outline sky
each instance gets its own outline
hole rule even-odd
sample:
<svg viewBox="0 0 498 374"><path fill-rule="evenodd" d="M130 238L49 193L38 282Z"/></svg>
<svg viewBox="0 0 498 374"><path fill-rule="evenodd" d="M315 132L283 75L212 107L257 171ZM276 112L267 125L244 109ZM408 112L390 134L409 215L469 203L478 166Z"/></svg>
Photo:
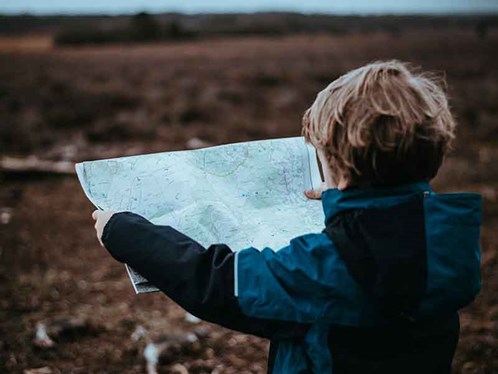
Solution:
<svg viewBox="0 0 498 374"><path fill-rule="evenodd" d="M173 12L197 13L206 12L243 12L266 11L294 11L308 13L368 14L437 13L491 13L498 14L498 0L280 0L174 0L49 0L0 0L0 14L16 14L23 13L46 14L59 14L106 13L110 14L133 13L140 11L157 12Z"/></svg>

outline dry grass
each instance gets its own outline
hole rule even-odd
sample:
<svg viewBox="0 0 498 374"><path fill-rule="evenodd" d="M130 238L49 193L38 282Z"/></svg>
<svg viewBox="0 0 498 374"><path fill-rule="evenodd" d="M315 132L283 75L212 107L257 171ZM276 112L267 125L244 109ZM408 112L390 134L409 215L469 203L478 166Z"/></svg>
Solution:
<svg viewBox="0 0 498 374"><path fill-rule="evenodd" d="M53 39L52 35L49 34L45 35L41 35L11 36L0 36L0 53L9 53L22 52L26 53L41 52L45 52L49 50L53 47Z"/></svg>

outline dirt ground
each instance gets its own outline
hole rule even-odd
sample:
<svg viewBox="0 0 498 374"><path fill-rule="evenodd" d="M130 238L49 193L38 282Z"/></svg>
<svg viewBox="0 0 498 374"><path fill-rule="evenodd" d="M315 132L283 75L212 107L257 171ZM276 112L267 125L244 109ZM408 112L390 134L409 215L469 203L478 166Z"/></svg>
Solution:
<svg viewBox="0 0 498 374"><path fill-rule="evenodd" d="M45 159L70 161L185 148L189 140L196 137L211 144L296 135L300 133L300 117L320 89L344 72L373 60L396 58L445 74L451 103L460 126L456 146L434 183L436 191L474 191L484 195L482 242L482 291L475 302L461 312L461 336L454 364L455 373L498 373L498 167L498 33L490 33L484 38L469 31L441 30L383 34L294 36L290 37L225 39L155 45L47 49L0 50L0 155L37 156ZM0 175L0 372L20 372L38 367L53 373L144 373L144 344L163 335L195 333L198 341L180 348L163 358L158 371L165 373L263 373L266 368L267 342L207 324L187 322L184 311L161 294L135 296L122 266L114 261L96 242L90 217L93 208L83 195L75 176ZM53 348L41 348L32 343L38 322L56 330L60 319L80 321L59 335Z"/></svg>

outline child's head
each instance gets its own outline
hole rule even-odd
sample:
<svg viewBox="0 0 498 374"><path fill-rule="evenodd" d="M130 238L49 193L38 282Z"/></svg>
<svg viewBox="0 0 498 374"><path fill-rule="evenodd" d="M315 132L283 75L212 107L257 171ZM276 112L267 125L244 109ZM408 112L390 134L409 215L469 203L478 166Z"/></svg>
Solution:
<svg viewBox="0 0 498 374"><path fill-rule="evenodd" d="M303 120L303 135L324 155L335 181L342 179L359 186L392 185L432 179L436 175L451 141L454 137L455 123L448 106L446 95L438 83L426 75L414 72L405 64L398 61L372 63L349 72L336 80L318 94L314 103L305 113Z"/></svg>

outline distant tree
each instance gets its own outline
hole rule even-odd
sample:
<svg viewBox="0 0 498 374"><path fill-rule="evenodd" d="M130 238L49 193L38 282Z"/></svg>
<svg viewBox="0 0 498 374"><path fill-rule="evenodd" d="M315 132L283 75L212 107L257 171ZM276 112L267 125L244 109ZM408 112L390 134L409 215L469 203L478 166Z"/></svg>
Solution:
<svg viewBox="0 0 498 374"><path fill-rule="evenodd" d="M182 37L183 35L183 31L181 26L178 21L173 21L166 25L165 30L166 36L172 39L177 39Z"/></svg>
<svg viewBox="0 0 498 374"><path fill-rule="evenodd" d="M134 15L131 21L132 35L133 39L140 41L145 41L156 40L160 38L161 34L161 29L159 24L154 17L149 14L145 12L141 12L135 15Z"/></svg>
<svg viewBox="0 0 498 374"><path fill-rule="evenodd" d="M192 39L198 36L198 33L194 30L189 29L184 26L180 20L172 20L164 25L163 31L162 35L164 40L185 40Z"/></svg>
<svg viewBox="0 0 498 374"><path fill-rule="evenodd" d="M484 39L486 38L488 34L489 26L488 22L482 20L478 22L476 26L476 32L479 37L479 38Z"/></svg>

